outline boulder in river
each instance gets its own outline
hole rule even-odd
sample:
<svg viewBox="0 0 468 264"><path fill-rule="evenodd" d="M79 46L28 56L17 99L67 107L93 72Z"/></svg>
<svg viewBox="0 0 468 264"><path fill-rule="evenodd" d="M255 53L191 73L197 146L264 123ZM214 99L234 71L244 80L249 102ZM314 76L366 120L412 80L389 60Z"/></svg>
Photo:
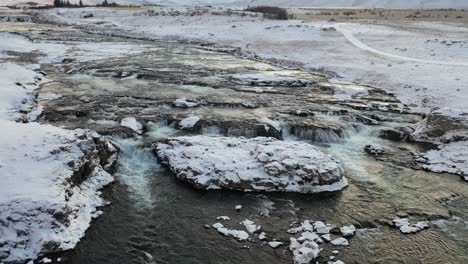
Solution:
<svg viewBox="0 0 468 264"><path fill-rule="evenodd" d="M337 161L314 146L304 142L281 141L274 138L259 137L250 139L242 138L222 137L194 136L173 138L157 145L156 153L160 160L170 168L178 179L185 181L200 189L226 189L244 191L268 191L312 193L332 191L338 191L349 185L343 175L343 168Z"/></svg>

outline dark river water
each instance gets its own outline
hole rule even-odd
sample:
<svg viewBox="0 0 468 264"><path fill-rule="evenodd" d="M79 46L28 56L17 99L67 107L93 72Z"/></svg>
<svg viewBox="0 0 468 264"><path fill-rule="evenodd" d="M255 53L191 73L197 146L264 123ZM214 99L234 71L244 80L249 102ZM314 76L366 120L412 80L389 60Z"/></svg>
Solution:
<svg viewBox="0 0 468 264"><path fill-rule="evenodd" d="M261 225L268 237L288 242L290 236L285 232L294 221L308 219L323 220L338 224L352 223L361 228L349 247L341 248L324 245L319 262L326 263L332 250L340 249L338 258L348 263L466 263L468 243L466 239L467 225L463 219L435 220L430 229L414 235L402 235L397 229L375 225L375 217L391 211L397 198L390 191L376 187L385 172L371 176L374 172L368 169L368 174L349 177L353 186L340 193L316 195L247 193L218 191L198 191L183 183L176 181L168 171L160 166L149 149L142 148L142 139L115 139L121 149L116 182L105 191L106 197L113 203L103 209L103 214L93 222L85 237L74 250L57 255L67 263L93 263L97 264L116 263L292 263L292 256L286 246L274 249L254 237L252 241L240 242L217 233L214 229L204 227L222 220L216 220L216 216L228 216L232 219L224 223L235 229L243 229L239 222L245 219L250 219ZM376 166L372 161L356 156L352 167L348 161L344 164L350 167L350 171L360 174L359 169ZM345 150L349 144L348 151L354 148L352 142L340 147L327 145L323 149L339 148L342 156L349 155ZM160 131L173 133L172 128L164 127ZM399 172L406 178L414 172ZM235 210L235 205L243 205L240 213ZM386 202L384 197L394 197ZM424 177L424 173L415 177ZM365 189L366 194L358 189Z"/></svg>

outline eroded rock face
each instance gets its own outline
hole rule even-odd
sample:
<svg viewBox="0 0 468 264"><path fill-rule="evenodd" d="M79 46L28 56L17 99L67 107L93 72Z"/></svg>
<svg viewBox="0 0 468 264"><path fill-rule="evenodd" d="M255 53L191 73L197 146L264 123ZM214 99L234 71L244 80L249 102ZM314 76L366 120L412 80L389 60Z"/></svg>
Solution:
<svg viewBox="0 0 468 264"><path fill-rule="evenodd" d="M0 191L0 263L24 263L42 254L72 249L84 235L92 219L100 214L96 208L108 204L101 196L100 189L112 182L113 178L111 174L117 157L117 150L111 142L94 132L87 130L78 130L72 131L34 123L28 124L27 128L25 124L0 122L4 133L8 135L8 139L0 140L1 152L8 153L8 159L1 162L0 167L0 174L2 174L2 184ZM18 141L22 142L22 147L18 149ZM21 160L17 157L26 157Z"/></svg>
<svg viewBox="0 0 468 264"><path fill-rule="evenodd" d="M340 190L349 185L343 175L343 169L338 162L315 147L307 143L299 142L280 141L273 138L258 137L253 139L220 137L195 136L173 138L157 145L156 153L163 163L169 166L177 178L192 184L199 189L226 189L244 191L273 191L310 193Z"/></svg>

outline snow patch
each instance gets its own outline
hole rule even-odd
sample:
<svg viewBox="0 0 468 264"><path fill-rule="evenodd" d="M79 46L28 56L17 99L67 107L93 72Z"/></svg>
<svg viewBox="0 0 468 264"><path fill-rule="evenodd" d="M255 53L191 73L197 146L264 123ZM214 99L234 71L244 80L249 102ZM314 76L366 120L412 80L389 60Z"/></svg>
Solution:
<svg viewBox="0 0 468 264"><path fill-rule="evenodd" d="M192 116L194 117L189 117L182 120L181 120L179 124L179 128L184 129L189 129L193 128L200 119L200 117L196 116Z"/></svg>
<svg viewBox="0 0 468 264"><path fill-rule="evenodd" d="M129 117L122 119L120 125L124 127L127 127L133 130L139 134L141 134L143 129L143 125L137 121L134 117Z"/></svg>

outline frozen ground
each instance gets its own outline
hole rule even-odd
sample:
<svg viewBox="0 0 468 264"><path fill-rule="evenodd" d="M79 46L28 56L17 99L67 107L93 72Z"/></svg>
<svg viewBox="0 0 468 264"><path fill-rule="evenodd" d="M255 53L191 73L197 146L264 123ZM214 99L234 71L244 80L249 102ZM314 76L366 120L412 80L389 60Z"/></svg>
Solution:
<svg viewBox="0 0 468 264"><path fill-rule="evenodd" d="M149 5L153 4L169 6L194 5L225 5L240 6L269 5L293 7L340 7L363 8L467 8L468 6L465 0L413 0L409 1L403 0L114 0L110 2L115 2L121 4ZM34 2L42 4L51 4L54 0L3 0L1 4L9 5L30 2ZM83 0L83 4L95 4L101 2L101 0ZM78 2L78 0L71 0L70 2L74 3Z"/></svg>
<svg viewBox="0 0 468 264"><path fill-rule="evenodd" d="M130 11L100 10L91 9L83 10L52 10L47 12L48 19L56 22L83 25L97 30L143 38L166 39L189 39L218 44L218 46L232 46L241 48L244 55L257 55L263 58L284 60L302 63L303 68L327 70L337 74L334 79L337 82L351 82L378 87L396 94L398 98L417 112L429 112L437 109L447 115L461 117L466 120L468 94L466 84L468 80L468 57L466 37L468 28L461 24L443 24L431 22L390 22L379 25L370 21L358 23L336 23L325 21L303 21L295 20L283 21L265 20L260 17L229 15L219 10L204 9L195 16L193 8L150 8L146 10ZM94 18L83 19L83 15L90 12L94 13Z"/></svg>
<svg viewBox="0 0 468 264"><path fill-rule="evenodd" d="M84 234L96 212L96 207L105 205L105 201L101 199L99 189L113 181L113 177L102 169L99 165L94 164L95 170L89 175L81 175L86 179L82 182L77 181L77 171L87 162L100 162L88 158L79 145L84 143L89 144L86 134L35 123L23 124L10 121L0 120L0 128L2 132L0 139L0 176L2 184L0 186L0 262L34 259L41 253L73 248ZM86 137L86 141L77 139L80 134ZM71 161L76 161L75 165L69 166Z"/></svg>
<svg viewBox="0 0 468 264"><path fill-rule="evenodd" d="M86 131L71 131L56 127L29 122L35 120L42 110L36 103L36 89L47 80L44 73L33 71L39 67L38 63L57 62L63 59L66 49L65 45L48 43L34 43L23 37L8 33L0 33L0 170L0 262L20 261L35 259L42 253L73 248L83 236L93 217L99 215L96 208L107 203L100 197L99 189L113 181L113 177L100 166L106 162L98 154L103 148L107 151L116 151L111 145L100 138L97 134ZM83 60L98 58L100 53L94 48L74 47ZM83 168L89 168L87 174ZM16 123L17 120L27 123Z"/></svg>

